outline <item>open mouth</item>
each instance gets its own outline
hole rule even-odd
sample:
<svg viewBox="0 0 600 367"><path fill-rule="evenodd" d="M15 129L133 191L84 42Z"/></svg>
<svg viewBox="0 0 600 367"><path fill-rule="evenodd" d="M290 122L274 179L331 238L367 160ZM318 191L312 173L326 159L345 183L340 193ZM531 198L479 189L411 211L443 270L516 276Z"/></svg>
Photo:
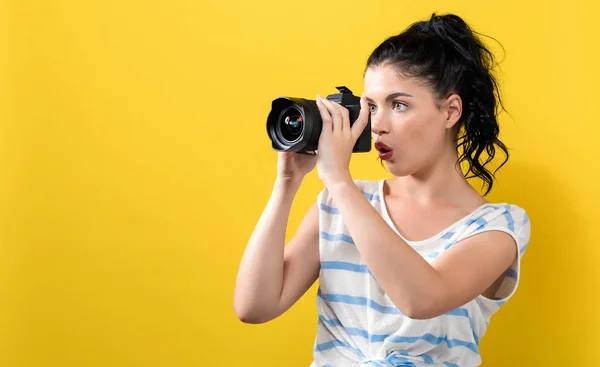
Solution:
<svg viewBox="0 0 600 367"><path fill-rule="evenodd" d="M390 147L380 142L376 142L378 143L375 143L375 148L378 152L380 158L384 160L390 159L392 155L393 151L394 150Z"/></svg>
<svg viewBox="0 0 600 367"><path fill-rule="evenodd" d="M380 152L388 152L392 151L392 148L388 146L383 143L379 142L375 143L375 149Z"/></svg>

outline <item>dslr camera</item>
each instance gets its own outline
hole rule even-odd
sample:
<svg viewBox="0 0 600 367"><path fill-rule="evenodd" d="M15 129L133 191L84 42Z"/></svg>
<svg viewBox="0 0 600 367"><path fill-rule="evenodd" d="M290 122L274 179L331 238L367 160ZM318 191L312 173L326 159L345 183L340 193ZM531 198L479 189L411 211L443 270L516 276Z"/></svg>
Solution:
<svg viewBox="0 0 600 367"><path fill-rule="evenodd" d="M283 96L273 99L271 109L267 118L267 131L274 150L279 151L287 151L300 153L313 154L318 148L318 143L322 127L322 119L315 100ZM360 97L354 96L351 90L344 86L337 86L339 93L327 95L326 99L340 104L348 109L351 127L357 119L361 110ZM371 117L368 113L368 122L353 148L353 153L360 152L369 152L371 148Z"/></svg>

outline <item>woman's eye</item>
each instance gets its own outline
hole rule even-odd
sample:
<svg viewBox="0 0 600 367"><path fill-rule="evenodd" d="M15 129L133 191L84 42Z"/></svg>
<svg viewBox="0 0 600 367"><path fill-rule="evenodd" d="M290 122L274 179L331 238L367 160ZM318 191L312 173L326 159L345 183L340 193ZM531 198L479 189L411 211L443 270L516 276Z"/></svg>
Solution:
<svg viewBox="0 0 600 367"><path fill-rule="evenodd" d="M395 102L394 105L394 110L399 111L404 111L407 107L406 105L400 102Z"/></svg>
<svg viewBox="0 0 600 367"><path fill-rule="evenodd" d="M376 106L372 105L369 105L369 109L370 113L374 113L376 110Z"/></svg>

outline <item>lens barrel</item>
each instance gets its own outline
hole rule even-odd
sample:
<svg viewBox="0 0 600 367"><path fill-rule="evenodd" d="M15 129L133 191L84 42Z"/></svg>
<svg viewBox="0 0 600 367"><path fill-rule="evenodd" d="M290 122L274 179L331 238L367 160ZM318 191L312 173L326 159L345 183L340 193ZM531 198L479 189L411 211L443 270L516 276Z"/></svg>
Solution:
<svg viewBox="0 0 600 367"><path fill-rule="evenodd" d="M279 151L286 151L302 153L310 153L318 150L318 143L322 128L321 116L315 100L283 96L276 98L272 101L271 108L267 118L267 132L272 144L273 149ZM351 127L359 117L361 108L360 98L356 96L345 86L338 86L337 88L340 93L328 95L327 99L333 102L338 103L348 109ZM368 120L365 128L357 140L352 152L369 152L371 148L371 133L370 114L367 114Z"/></svg>

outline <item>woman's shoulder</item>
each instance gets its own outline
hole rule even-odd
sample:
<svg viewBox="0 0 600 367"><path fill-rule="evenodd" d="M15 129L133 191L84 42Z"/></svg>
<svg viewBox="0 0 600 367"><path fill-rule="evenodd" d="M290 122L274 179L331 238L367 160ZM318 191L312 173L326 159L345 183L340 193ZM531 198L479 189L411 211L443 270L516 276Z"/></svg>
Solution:
<svg viewBox="0 0 600 367"><path fill-rule="evenodd" d="M519 205L512 203L502 202L504 203L486 203L484 204L474 212L473 218L471 218L471 222L477 222L482 227L504 227L513 232L519 232L523 227L529 223L529 217L527 211Z"/></svg>
<svg viewBox="0 0 600 367"><path fill-rule="evenodd" d="M531 222L526 209L514 203L488 203L484 204L473 212L463 223L462 235L459 237L469 237L475 234L488 231L501 231L509 234L515 239L522 253L529 243L531 231Z"/></svg>

